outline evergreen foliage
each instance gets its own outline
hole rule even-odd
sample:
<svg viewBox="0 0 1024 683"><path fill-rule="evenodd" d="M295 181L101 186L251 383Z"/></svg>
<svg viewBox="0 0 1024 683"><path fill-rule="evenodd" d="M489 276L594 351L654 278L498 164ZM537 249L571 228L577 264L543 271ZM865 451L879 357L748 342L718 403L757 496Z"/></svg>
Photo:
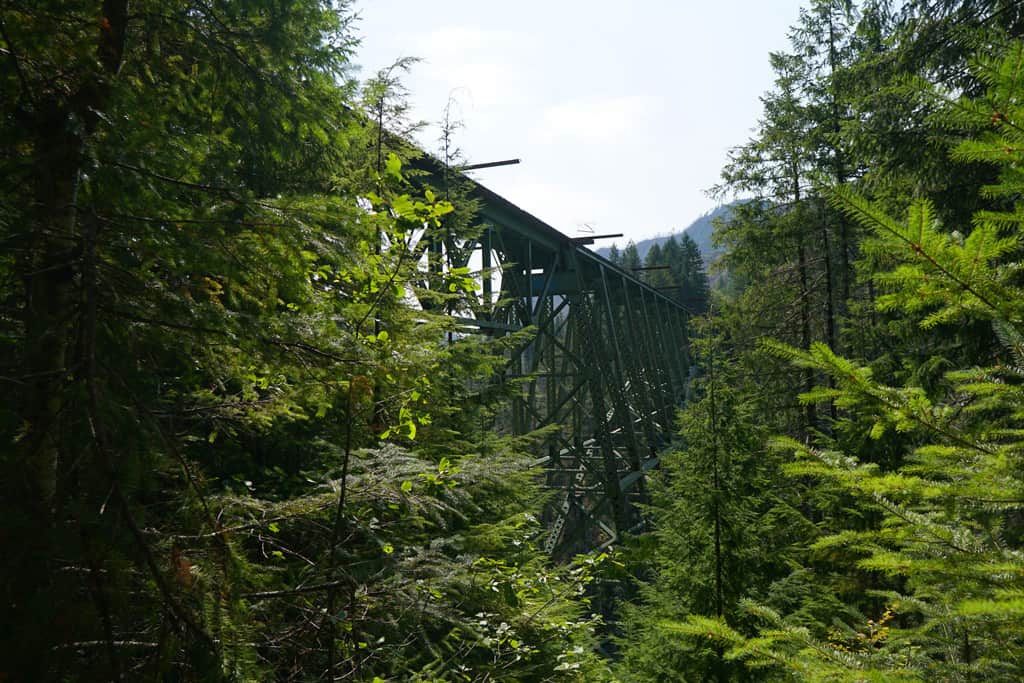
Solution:
<svg viewBox="0 0 1024 683"><path fill-rule="evenodd" d="M627 244L622 253L621 261L619 265L628 272L634 271L642 267L642 262L634 242L631 239Z"/></svg>
<svg viewBox="0 0 1024 683"><path fill-rule="evenodd" d="M753 593L763 594L767 578L785 564L781 556L765 556L755 542L775 533L785 537L784 525L791 521L774 498L762 494L779 478L776 463L765 455L761 430L751 421L750 404L742 400L735 364L716 357L723 340L713 335L698 341L698 360L706 369L681 417L680 448L666 455L652 485L652 503L649 510L655 530L643 544L634 571L652 577L639 591L644 607L626 610L627 647L623 649L624 679L641 681L746 679L744 671L723 661L714 644L674 638L673 625L691 615L712 614L728 622L743 621L737 609L740 600Z"/></svg>
<svg viewBox="0 0 1024 683"><path fill-rule="evenodd" d="M643 261L643 271L637 273L647 284L662 291L667 296L678 301L694 315L701 315L707 310L710 294L710 288L701 253L695 241L684 233L683 237L678 242L673 235L661 243L655 243L650 246ZM633 259L633 253L639 259L635 245L631 242L616 264L624 267L624 258Z"/></svg>
<svg viewBox="0 0 1024 683"><path fill-rule="evenodd" d="M997 3L909 3L897 14L882 3L849 4L813 2L793 31L793 53L773 55L778 87L764 98L765 116L755 138L735 152L720 189L754 194L755 200L739 205L719 233L731 282L717 297L713 324L719 331L715 368L729 368L728 390L743 414L692 439L695 416L705 412L712 364L706 358L682 417L685 466L668 458L660 477L683 485L653 502L654 532L636 542L629 559L647 579L626 615L622 677L628 680L1018 680L1022 675L1019 613L1021 528L1019 397L1021 346L1019 123L1022 79L1019 8ZM763 466L761 483L712 502L720 488L695 477L712 447L746 430ZM737 545L723 544L721 558L733 557L749 546L763 548L775 563L755 557L725 571L721 586L742 585L719 609L713 602L716 565L707 554L715 510L754 510ZM787 536L763 521L784 518ZM686 509L685 516L673 517L661 510Z"/></svg>
<svg viewBox="0 0 1024 683"><path fill-rule="evenodd" d="M598 680L604 668L593 654L587 589L604 556L554 567L538 547L540 495L526 455L531 440L497 435L489 427L508 389L487 380L501 370L507 343L452 336L451 318L433 313L467 309L476 284L463 263L442 271L427 265L432 241L474 234L473 208L453 186L430 189L412 181L400 84L403 61L361 86L351 78L352 11L344 2L3 2L0 119L3 183L0 189L0 356L8 398L0 409L5 444L0 465L4 517L2 670L13 680Z"/></svg>

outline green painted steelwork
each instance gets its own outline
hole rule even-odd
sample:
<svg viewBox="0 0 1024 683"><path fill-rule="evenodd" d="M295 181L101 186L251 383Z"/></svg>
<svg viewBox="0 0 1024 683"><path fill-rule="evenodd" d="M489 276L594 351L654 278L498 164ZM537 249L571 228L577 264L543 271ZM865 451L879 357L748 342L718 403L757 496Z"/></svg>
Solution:
<svg viewBox="0 0 1024 683"><path fill-rule="evenodd" d="M527 342L509 354L506 378L522 388L505 421L518 434L557 424L538 458L548 486L557 492L543 518L548 528L544 547L555 556L564 557L613 544L625 530L636 528L642 520L635 504L646 498L644 474L658 463L658 453L670 440L677 406L682 402L689 365L686 335L688 315L684 308L625 271L480 184L469 181L480 204L481 238L456 246L465 266L467 253L480 252L482 288L478 308L458 319L467 332L500 335L526 328L532 331ZM436 178L442 175L436 161L427 158L419 164Z"/></svg>

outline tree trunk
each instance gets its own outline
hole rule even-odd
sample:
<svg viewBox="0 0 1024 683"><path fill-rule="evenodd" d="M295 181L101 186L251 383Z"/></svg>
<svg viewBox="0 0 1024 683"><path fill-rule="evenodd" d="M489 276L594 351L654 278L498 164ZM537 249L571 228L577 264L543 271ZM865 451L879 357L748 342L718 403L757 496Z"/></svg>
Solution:
<svg viewBox="0 0 1024 683"><path fill-rule="evenodd" d="M838 99L838 90L835 78L838 61L836 47L835 26L830 6L828 15L829 35L829 57L832 131L836 139L833 143L834 178L837 185L845 184L845 165L842 153L837 140L840 130L840 123ZM846 217L838 213L840 264L841 268L840 281L840 315L846 311L850 295L850 288L849 239ZM839 351L833 346L833 350Z"/></svg>
<svg viewBox="0 0 1024 683"><path fill-rule="evenodd" d="M18 451L18 462L23 478L20 489L26 503L45 519L51 518L57 495L64 386L70 377L67 364L74 307L75 263L77 259L76 208L81 140L71 133L55 134L68 124L59 111L53 118L59 120L49 132L50 137L39 135L40 146L35 156L35 219L24 277L25 301L23 320L25 333L23 369L26 385L22 400L22 421L24 432Z"/></svg>
<svg viewBox="0 0 1024 683"><path fill-rule="evenodd" d="M4 559L3 607L8 613L8 622L18 626L2 638L2 646L10 655L3 665L14 680L52 681L59 667L52 645L68 641L68 630L78 628L77 590L53 570L56 561L76 552L68 530L76 511L64 505L75 493L63 471L79 461L88 444L72 442L72 421L85 425L85 411L71 399L81 380L72 353L81 305L83 248L78 226L78 199L84 145L108 103L112 80L121 66L127 20L127 0L105 0L93 56L96 69L84 68L75 81L35 83L23 77L19 103L26 103L14 114L27 125L31 156L23 190L27 204L25 252L17 267L23 285L22 338L18 371L24 386L16 400L21 429L11 458L5 462L11 515L7 518L11 551Z"/></svg>
<svg viewBox="0 0 1024 683"><path fill-rule="evenodd" d="M801 314L801 346L805 349L809 348L811 342L810 323L811 314L808 270L805 244L801 228L797 225L797 247L800 308ZM798 209L801 201L801 195L799 183L799 171L794 161L791 165L792 181L792 193L794 204L794 210ZM810 402L805 409L806 426L808 430L814 429L817 422L816 407ZM803 371L804 390L809 391L813 389L814 383L813 371L808 368Z"/></svg>
<svg viewBox="0 0 1024 683"><path fill-rule="evenodd" d="M834 291L830 241L827 219L827 210L822 202L819 220L823 250L825 282L826 342L830 349L838 353L834 304ZM829 402L829 413L833 423L837 418L837 410L835 402ZM827 381L829 388L835 388L834 379L829 375Z"/></svg>

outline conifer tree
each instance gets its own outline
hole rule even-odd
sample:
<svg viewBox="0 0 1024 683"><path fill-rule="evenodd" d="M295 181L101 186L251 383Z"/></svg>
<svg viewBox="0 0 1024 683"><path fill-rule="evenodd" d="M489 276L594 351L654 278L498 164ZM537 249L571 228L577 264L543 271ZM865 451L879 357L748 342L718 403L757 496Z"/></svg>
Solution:
<svg viewBox="0 0 1024 683"><path fill-rule="evenodd" d="M612 263L616 265L620 265L622 261L622 254L615 243L609 248L608 258Z"/></svg>
<svg viewBox="0 0 1024 683"><path fill-rule="evenodd" d="M748 327L742 336L755 340L764 335L788 339L803 347L820 337L822 327L818 292L813 286L815 269L812 233L815 199L807 196L815 152L804 144L816 124L802 97L801 88L807 76L805 63L797 56L779 53L770 55L776 76L776 90L763 98L764 112L757 138L732 152L729 163L722 172L723 182L718 192L753 192L757 199L739 205L717 233L717 239L726 249L722 265L746 281L758 281L760 286L745 290L735 304L737 318ZM818 428L817 406L807 404L796 414L792 403L765 411L800 423L804 431ZM814 385L813 374L806 370L800 378L806 391Z"/></svg>
<svg viewBox="0 0 1024 683"><path fill-rule="evenodd" d="M385 129L403 103L387 96L388 74L364 88L370 111L361 110L356 84L350 79L351 13L345 2L97 2L4 3L0 10L0 136L5 142L0 190L0 349L0 376L19 391L0 406L0 486L6 538L0 599L8 628L0 634L4 671L16 680L397 680L595 678L602 674L590 647L593 621L583 594L602 558L554 568L537 545L539 493L528 467L528 441L490 432L486 417L497 412L504 392L491 381L514 338L496 342L467 338L440 345L453 321L409 303L431 277L417 256L424 230L437 231L455 208L431 189L415 185L405 159L411 150ZM475 284L467 271L446 270L445 304L465 305Z"/></svg>
<svg viewBox="0 0 1024 683"><path fill-rule="evenodd" d="M643 271L643 279L653 288L663 290L665 294L670 295L674 292L668 288L673 287L674 281L661 247L658 243L652 244L645 257L643 266L648 270Z"/></svg>
<svg viewBox="0 0 1024 683"><path fill-rule="evenodd" d="M681 252L680 242L676 239L676 235L671 235L662 245L662 260L664 264L668 266L670 275L675 285L685 280L687 264Z"/></svg>
<svg viewBox="0 0 1024 683"><path fill-rule="evenodd" d="M640 588L640 602L625 610L626 637L623 641L623 679L631 681L750 680L754 677L742 662L726 660L716 643L676 638L673 629L678 622L694 615L714 618L742 629L749 619L739 608L741 600L765 596L774 579L785 575L790 550L781 544L802 521L797 513L771 492L780 476L775 459L763 450L764 432L754 419L756 404L743 398L747 387L736 364L728 358L722 336L709 332L694 341L696 360L703 371L680 418L680 444L665 457L652 485L653 538L641 542L636 552L650 565L642 568L652 579ZM768 542L779 544L773 553L762 552Z"/></svg>
<svg viewBox="0 0 1024 683"><path fill-rule="evenodd" d="M680 254L680 260L683 265L677 278L681 285L679 296L684 305L695 315L702 315L707 312L710 304L710 288L702 256L696 243L690 236L684 233L681 241Z"/></svg>
<svg viewBox="0 0 1024 683"><path fill-rule="evenodd" d="M639 275L638 270L642 265L638 250L634 242L631 239L627 244L622 253L621 267L625 270Z"/></svg>
<svg viewBox="0 0 1024 683"><path fill-rule="evenodd" d="M889 577L891 587L873 592L885 603L872 615L821 637L799 627L776 610L748 604L748 612L765 623L759 638L748 639L721 621L692 618L676 627L679 632L721 643L731 649L727 656L757 665L780 666L806 680L1017 680L1024 666L1024 644L1021 640L1021 542L1020 431L1017 426L1024 294L1016 278L1021 210L982 210L958 232L944 227L928 199L912 201L904 219L897 219L850 188L838 188L832 195L834 204L874 234L864 248L890 258L890 268L875 275L880 309L903 312L932 335L970 322L988 324L1001 346L991 355L945 373L946 390L937 396L918 384L892 385L877 380L869 366L843 358L819 342L805 351L772 343L773 352L829 376L835 384L803 395L802 401L833 400L852 415L872 420L871 437L877 441L892 431L908 436L905 455L891 470L865 460L859 453L839 451L827 443L814 446L785 438L774 441L777 452L797 458L785 468L790 476L828 482L860 499L861 510L876 509L872 524L860 529L832 529L813 545L817 551L845 559L853 570ZM1020 186L1019 119L1024 111L1023 45L1014 42L998 58L983 58L974 65L975 75L990 85L987 95L951 103L945 116L981 131L952 151L956 161L994 163L1000 171L999 181L986 190L987 197L998 198Z"/></svg>

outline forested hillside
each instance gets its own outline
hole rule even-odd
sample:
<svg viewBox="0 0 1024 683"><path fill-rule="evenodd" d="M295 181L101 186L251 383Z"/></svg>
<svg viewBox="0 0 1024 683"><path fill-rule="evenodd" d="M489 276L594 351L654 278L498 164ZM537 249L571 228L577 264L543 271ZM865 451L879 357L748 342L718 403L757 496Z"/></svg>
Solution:
<svg viewBox="0 0 1024 683"><path fill-rule="evenodd" d="M721 252L721 248L715 244L713 238L715 224L727 219L730 214L731 208L731 203L717 207L701 216L681 230L665 235L641 240L634 243L640 259L645 259L649 250L655 245L662 246L672 238L679 242L684 234L694 241L706 265L713 262ZM598 249L598 253L606 257L612 254L620 254L624 250L614 246Z"/></svg>
<svg viewBox="0 0 1024 683"><path fill-rule="evenodd" d="M401 82L407 59L363 82L356 78L354 12L344 1L39 0L0 2L0 382L2 528L0 679L15 681L1014 681L1024 679L1024 243L1024 6L1004 0L811 0L790 33L791 49L769 56L776 78L752 138L733 149L715 194L733 203L715 238L729 283L711 292L700 246L691 235L611 255L613 262L691 311L690 337L657 341L687 346L693 359L676 441L643 483L642 520L620 546L556 561L545 552L541 510L551 494L534 464L544 433L516 434L506 428L509 401L522 387L502 378L529 330L499 337L465 333L453 313L477 307L475 273L443 261L424 231L440 227L449 243L482 233L479 207L442 157L443 184L418 170Z"/></svg>
<svg viewBox="0 0 1024 683"><path fill-rule="evenodd" d="M673 236L649 244L646 253L641 257L638 246L631 241L621 253L613 246L607 257L615 264L638 277L648 284L681 303L693 315L702 315L707 311L710 294L709 282L701 253L697 244L687 232L678 240Z"/></svg>

